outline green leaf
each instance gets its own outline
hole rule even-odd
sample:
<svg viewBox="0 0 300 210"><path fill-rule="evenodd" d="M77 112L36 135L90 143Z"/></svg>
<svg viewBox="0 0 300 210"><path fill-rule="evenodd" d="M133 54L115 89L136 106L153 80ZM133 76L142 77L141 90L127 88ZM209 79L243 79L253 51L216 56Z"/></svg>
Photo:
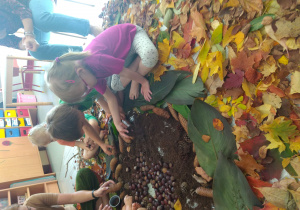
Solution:
<svg viewBox="0 0 300 210"><path fill-rule="evenodd" d="M258 30L263 27L262 22L263 18L267 16L271 16L274 20L275 16L274 14L266 14L264 15L263 15L252 20L250 23L251 26L249 32L255 31Z"/></svg>
<svg viewBox="0 0 300 210"><path fill-rule="evenodd" d="M173 17L173 13L174 15L173 9L169 8L166 10L166 11L163 21L164 24L168 29L170 25L170 21Z"/></svg>
<svg viewBox="0 0 300 210"><path fill-rule="evenodd" d="M207 157L202 159L197 155L199 163L208 175L212 177L214 173L217 163L216 155L221 151L227 157L232 159L236 158L235 152L237 151L235 137L232 132L231 127L226 120L216 109L202 101L196 99L191 109L191 113L188 122L188 131L190 139L194 142L196 150L199 150L199 153L203 153ZM213 121L215 118L219 119L223 123L224 129L221 131L216 130L213 125ZM207 135L211 137L210 141L207 143L202 140L202 135Z"/></svg>
<svg viewBox="0 0 300 210"><path fill-rule="evenodd" d="M166 31L161 31L158 36L157 41L158 42L163 42L164 38L165 39L169 40L170 38L170 36L168 32Z"/></svg>
<svg viewBox="0 0 300 210"><path fill-rule="evenodd" d="M202 81L203 80L197 80L193 85L192 81L193 77L189 76L176 83L174 87L170 93L168 94L164 100L172 104L185 105L192 105L196 97L202 97L206 96L206 90Z"/></svg>
<svg viewBox="0 0 300 210"><path fill-rule="evenodd" d="M114 22L116 26L118 23L119 25L120 17L121 19L121 14L119 11L116 17Z"/></svg>
<svg viewBox="0 0 300 210"><path fill-rule="evenodd" d="M262 207L261 203L254 194L251 189L244 175L239 168L235 165L233 161L227 159L226 155L224 156L221 151L218 155L219 158L218 161L215 174L213 180L213 196L215 208L217 210L244 210L253 209L253 206L257 206Z"/></svg>
<svg viewBox="0 0 300 210"><path fill-rule="evenodd" d="M149 102L145 100L143 95L141 93L138 98L138 99L134 100L130 100L129 97L130 85L128 85L124 91L124 102L123 107L125 112L128 111L134 107L139 107L143 105L151 104L155 104L159 101L163 99L167 95L168 95L174 86L178 78L179 73L175 71L168 71L163 75L161 77L161 81L153 82L150 86L152 93L151 97L152 97L151 101Z"/></svg>
<svg viewBox="0 0 300 210"><path fill-rule="evenodd" d="M188 115L189 116L191 111L187 105L180 105L172 104L172 107L186 119L188 119Z"/></svg>
<svg viewBox="0 0 300 210"><path fill-rule="evenodd" d="M219 44L222 40L223 36L222 38L223 30L223 24L221 23L213 32L211 38L211 45Z"/></svg>
<svg viewBox="0 0 300 210"><path fill-rule="evenodd" d="M198 56L198 60L203 66L203 64L207 57L208 53L210 49L210 45L208 41L206 39L205 42L203 46L200 51L199 55Z"/></svg>

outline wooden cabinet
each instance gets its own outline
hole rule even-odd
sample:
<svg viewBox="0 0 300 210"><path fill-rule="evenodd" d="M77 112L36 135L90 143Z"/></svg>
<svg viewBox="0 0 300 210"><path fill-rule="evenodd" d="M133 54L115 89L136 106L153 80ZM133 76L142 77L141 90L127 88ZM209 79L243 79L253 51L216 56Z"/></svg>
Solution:
<svg viewBox="0 0 300 210"><path fill-rule="evenodd" d="M25 196L29 197L31 195L39 193L59 193L59 189L57 184L57 180L54 180L50 181L45 181L40 183L24 185L19 187L15 187L3 189L0 190L0 198L3 199L7 199L8 205L15 204L13 203L18 203L18 196ZM50 174L48 174L40 177L36 177L36 178L40 178L45 176L54 175L56 174L54 173ZM2 183L2 187L5 184L11 184L11 182L6 182L8 183Z"/></svg>
<svg viewBox="0 0 300 210"><path fill-rule="evenodd" d="M5 111L1 109L2 113L0 116L1 123L0 128L2 130L2 134L5 133L5 138L1 138L0 145L0 183L5 182L29 178L44 175L42 164L39 153L38 147L32 144L28 139L28 132L32 125L30 115L29 109L6 109Z"/></svg>
<svg viewBox="0 0 300 210"><path fill-rule="evenodd" d="M54 173L50 174L44 174L42 162L40 156L38 147L31 143L28 138L28 132L32 126L32 122L29 110L27 109L5 109L7 110L0 109L0 199L7 199L9 205L17 202L17 196L25 196L25 192L29 196L33 194L46 192L59 193L58 185L56 179L51 181L43 181L40 183L26 185L27 181L24 186L10 188L10 184L18 182L25 181L48 176L51 175L55 175Z"/></svg>

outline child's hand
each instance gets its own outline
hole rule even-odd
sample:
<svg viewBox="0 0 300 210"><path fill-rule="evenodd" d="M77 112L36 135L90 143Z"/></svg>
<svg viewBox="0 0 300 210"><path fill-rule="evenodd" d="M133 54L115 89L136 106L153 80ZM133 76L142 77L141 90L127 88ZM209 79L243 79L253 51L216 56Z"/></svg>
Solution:
<svg viewBox="0 0 300 210"><path fill-rule="evenodd" d="M152 99L151 95L152 93L150 89L150 86L148 81L144 82L141 86L141 92L144 97L146 101L150 102L151 98Z"/></svg>
<svg viewBox="0 0 300 210"><path fill-rule="evenodd" d="M124 202L126 206L131 206L132 204L132 196L130 196L126 195L124 198Z"/></svg>
<svg viewBox="0 0 300 210"><path fill-rule="evenodd" d="M115 125L118 131L122 136L129 137L126 133L128 133L127 127L124 123L120 122L118 123L115 124Z"/></svg>
<svg viewBox="0 0 300 210"><path fill-rule="evenodd" d="M101 146L101 147L103 151L104 152L108 155L111 156L113 154L112 151L114 147L114 146L103 143Z"/></svg>
<svg viewBox="0 0 300 210"><path fill-rule="evenodd" d="M103 207L103 204L100 205L98 210L111 210L112 208L108 205L107 205Z"/></svg>
<svg viewBox="0 0 300 210"><path fill-rule="evenodd" d="M102 130L101 129L100 134L99 136L101 140L102 138L103 140L104 136L108 134L108 131L106 130Z"/></svg>

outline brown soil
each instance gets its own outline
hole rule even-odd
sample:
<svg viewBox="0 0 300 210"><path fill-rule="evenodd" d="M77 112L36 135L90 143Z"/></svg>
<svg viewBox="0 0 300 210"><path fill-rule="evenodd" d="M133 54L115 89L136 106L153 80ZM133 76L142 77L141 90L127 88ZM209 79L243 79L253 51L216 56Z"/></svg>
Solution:
<svg viewBox="0 0 300 210"><path fill-rule="evenodd" d="M203 197L190 193L201 185L192 178L192 174L196 174L193 164L195 154L192 150L192 143L179 123L171 117L168 119L163 118L154 114L147 113L140 115L132 114L127 117L134 123L132 127L134 139L130 145L125 143L124 153L119 156L120 161L122 164L122 170L121 177L124 182L125 193L133 196L135 202L140 203L148 209L171 209L178 197L184 210L191 209L212 209L213 202L211 198ZM154 189L156 185L156 199L148 194L148 187L147 183L152 183ZM166 168L163 173L161 168ZM130 146L130 152L126 151Z"/></svg>

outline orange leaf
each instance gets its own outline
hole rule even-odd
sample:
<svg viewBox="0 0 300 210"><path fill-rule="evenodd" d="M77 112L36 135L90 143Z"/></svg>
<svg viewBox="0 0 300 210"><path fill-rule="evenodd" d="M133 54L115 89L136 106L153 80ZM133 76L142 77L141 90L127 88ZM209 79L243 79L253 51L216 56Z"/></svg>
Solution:
<svg viewBox="0 0 300 210"><path fill-rule="evenodd" d="M161 81L160 76L164 74L165 71L167 71L167 68L165 66L158 64L160 65L156 65L153 69L152 71L154 75L154 81Z"/></svg>
<svg viewBox="0 0 300 210"><path fill-rule="evenodd" d="M262 193L257 189L255 188L260 187L272 187L272 184L271 184L267 182L265 182L250 176L246 176L248 182L252 190L258 198L262 198L264 197Z"/></svg>
<svg viewBox="0 0 300 210"><path fill-rule="evenodd" d="M280 97L285 97L286 96L284 92L284 91L277 87L273 85L269 86L268 90L271 92L276 94Z"/></svg>
<svg viewBox="0 0 300 210"><path fill-rule="evenodd" d="M259 178L259 176L257 172L259 172L264 169L264 166L261 165L257 163L255 159L247 152L243 152L243 151L241 148L238 152L241 160L239 161L235 160L236 165L245 173L255 178Z"/></svg>
<svg viewBox="0 0 300 210"><path fill-rule="evenodd" d="M252 67L255 62L253 56L249 57L247 55L245 51L240 51L242 52L238 53L237 57L233 59L231 59L231 64L233 68L234 72L237 69L245 71Z"/></svg>
<svg viewBox="0 0 300 210"><path fill-rule="evenodd" d="M222 121L216 118L214 118L213 121L213 125L216 130L221 131L224 129L224 125L223 125Z"/></svg>
<svg viewBox="0 0 300 210"><path fill-rule="evenodd" d="M207 144L208 143L211 137L207 135L202 135L203 142L204 140Z"/></svg>

